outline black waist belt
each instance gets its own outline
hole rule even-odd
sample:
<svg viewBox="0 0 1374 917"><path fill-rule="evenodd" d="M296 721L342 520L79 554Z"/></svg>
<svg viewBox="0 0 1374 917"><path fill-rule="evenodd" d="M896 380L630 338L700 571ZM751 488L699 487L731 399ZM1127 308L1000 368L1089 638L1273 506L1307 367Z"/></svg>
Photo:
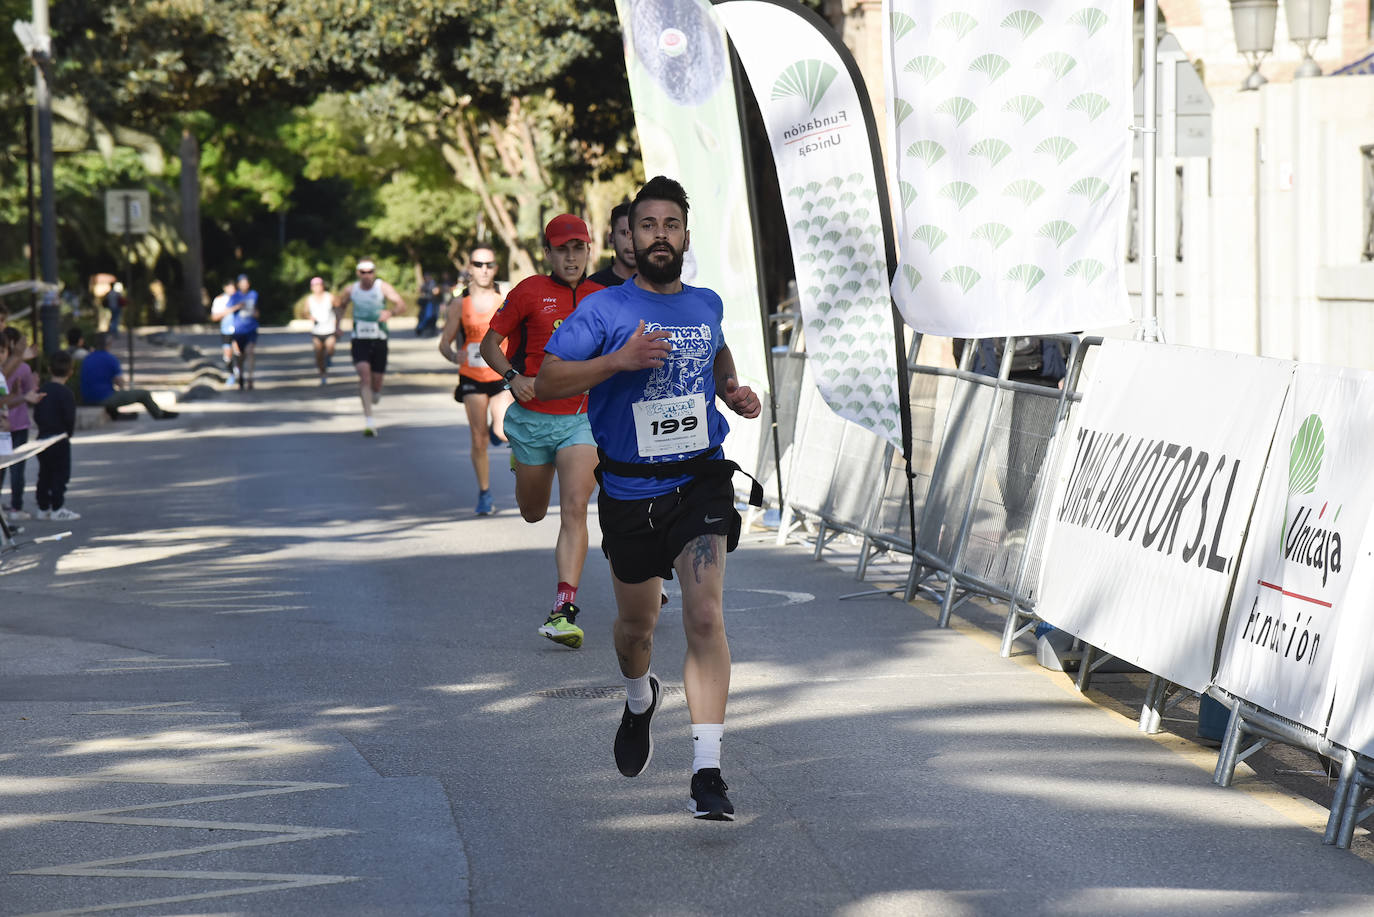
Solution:
<svg viewBox="0 0 1374 917"><path fill-rule="evenodd" d="M763 488L755 478L746 472L735 462L721 456L719 448L704 451L685 459L656 463L635 463L623 462L609 458L605 452L598 447L599 464L595 470L596 481L601 485L603 473L608 472L624 477L647 478L670 478L683 476L731 478L735 473L742 473L752 481L748 504L760 508L763 504Z"/></svg>

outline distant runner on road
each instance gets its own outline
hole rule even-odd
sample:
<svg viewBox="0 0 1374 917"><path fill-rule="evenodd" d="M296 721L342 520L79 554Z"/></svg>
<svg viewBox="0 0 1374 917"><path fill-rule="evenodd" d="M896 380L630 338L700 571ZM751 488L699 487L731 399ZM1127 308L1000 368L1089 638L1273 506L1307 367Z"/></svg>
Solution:
<svg viewBox="0 0 1374 917"><path fill-rule="evenodd" d="M252 289L248 275L240 274L236 281L236 290L229 298L227 308L232 314L234 348L240 365L238 381L239 388L253 390L255 381L256 344L259 332L258 305L258 293Z"/></svg>
<svg viewBox="0 0 1374 917"><path fill-rule="evenodd" d="M234 328L234 313L228 309L229 300L236 290L235 284L231 281L226 281L220 294L212 300L210 315L212 320L219 322L223 359L228 377L225 384L231 387L237 386L239 371L235 359Z"/></svg>
<svg viewBox="0 0 1374 917"><path fill-rule="evenodd" d="M682 260L690 244L687 195L678 182L659 175L639 190L630 214L638 272L633 280L589 298L554 334L535 386L539 397L555 398L589 389L589 416L600 450L600 521L618 609L613 638L628 697L613 747L617 767L626 777L641 774L653 756L649 724L662 698L661 684L649 670L663 578L679 577L687 651L683 669L694 749L690 811L699 819L732 820L735 812L719 767L731 665L723 613L725 554L737 547L741 526L730 476L739 468L720 453L729 426L715 404L717 398L741 417L758 417L761 403L750 388L738 385L733 358L722 334L723 304L717 293L681 283Z"/></svg>
<svg viewBox="0 0 1374 917"><path fill-rule="evenodd" d="M453 395L463 404L470 432L470 456L479 487L479 495L476 511L477 515L489 515L495 510L490 491L490 473L487 444L496 445L504 443L504 418L513 398L500 374L489 366L480 353L481 342L489 328L492 317L502 304L496 281L497 263L494 250L480 245L470 253L471 280L465 296L450 298L446 310L446 317L438 348L445 359L459 366L459 383ZM461 337L462 344L455 350L454 346Z"/></svg>
<svg viewBox="0 0 1374 917"><path fill-rule="evenodd" d="M312 349L321 387L327 384L327 372L335 350L339 325L339 318L342 308L335 305L334 297L327 292L323 278L317 276L310 279L310 290L305 303L306 314L312 323Z"/></svg>
<svg viewBox="0 0 1374 917"><path fill-rule="evenodd" d="M366 258L358 263L356 269L358 280L341 291L334 299L335 306L341 308L352 304L351 356L359 378L359 395L363 407L364 421L363 436L368 437L377 436L372 410L380 400L388 358L388 321L405 310L404 301L390 284L376 277L376 264Z"/></svg>

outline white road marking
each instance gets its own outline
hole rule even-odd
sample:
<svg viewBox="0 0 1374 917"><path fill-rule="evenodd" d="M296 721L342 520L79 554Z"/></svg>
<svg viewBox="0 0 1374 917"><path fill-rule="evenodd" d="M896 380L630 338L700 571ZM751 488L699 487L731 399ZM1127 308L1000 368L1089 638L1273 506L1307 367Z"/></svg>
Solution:
<svg viewBox="0 0 1374 917"><path fill-rule="evenodd" d="M236 710L211 711L176 709L190 705L193 702L183 701L87 711L82 711L72 714L80 716L225 716L239 717L240 713Z"/></svg>
<svg viewBox="0 0 1374 917"><path fill-rule="evenodd" d="M216 659L174 659L159 655L117 658L104 660L107 663L118 665L85 669L85 674L119 674L139 672L195 668L228 667L230 663Z"/></svg>
<svg viewBox="0 0 1374 917"><path fill-rule="evenodd" d="M167 897L98 904L28 915L26 917L53 917L170 904L357 881L359 876L204 870L146 869L113 868L134 864L221 851L261 847L355 834L353 830L303 826L141 817L130 814L174 807L339 788L346 785L316 782L199 780L190 778L72 777L55 779L84 783L118 783L157 786L218 786L241 787L244 791L176 799L127 807L35 816L31 822L104 824L141 827L235 831L270 835L187 848L168 849L145 854L13 871L11 875L157 879L254 882L258 884Z"/></svg>
<svg viewBox="0 0 1374 917"><path fill-rule="evenodd" d="M811 602L816 599L812 593L770 589L740 588L726 586L725 592L725 609L726 613L787 607ZM761 597L778 597L783 601L763 601L755 600L755 604L737 604L734 598L740 593L751 593ZM670 600L668 605L664 607L663 613L681 612L681 591L669 592Z"/></svg>

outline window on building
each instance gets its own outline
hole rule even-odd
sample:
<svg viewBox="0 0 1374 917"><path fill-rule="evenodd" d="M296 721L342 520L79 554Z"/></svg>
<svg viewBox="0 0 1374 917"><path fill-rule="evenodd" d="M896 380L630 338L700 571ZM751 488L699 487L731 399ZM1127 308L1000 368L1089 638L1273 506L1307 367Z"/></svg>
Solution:
<svg viewBox="0 0 1374 917"><path fill-rule="evenodd" d="M1374 261L1374 145L1362 147L1363 171L1364 235L1363 243L1362 260L1367 261Z"/></svg>
<svg viewBox="0 0 1374 917"><path fill-rule="evenodd" d="M1138 262L1140 258L1140 173L1134 169L1131 174L1128 212L1129 228L1126 259L1128 263ZM1177 166L1176 170L1175 203L1175 262L1180 263L1184 262L1184 195L1183 166ZM1160 215L1156 213L1156 223L1160 219Z"/></svg>

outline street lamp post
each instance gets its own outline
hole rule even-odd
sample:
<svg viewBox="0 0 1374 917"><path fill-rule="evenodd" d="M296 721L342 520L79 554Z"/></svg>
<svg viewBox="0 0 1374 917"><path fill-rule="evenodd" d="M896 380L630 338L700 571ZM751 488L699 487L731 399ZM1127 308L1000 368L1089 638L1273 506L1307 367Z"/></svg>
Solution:
<svg viewBox="0 0 1374 917"><path fill-rule="evenodd" d="M1322 75L1321 68L1311 56L1311 45L1326 40L1330 10L1330 0L1285 0L1285 11L1290 39L1302 48L1304 59L1294 74L1297 79Z"/></svg>
<svg viewBox="0 0 1374 917"><path fill-rule="evenodd" d="M32 0L33 22L14 22L13 30L35 66L35 106L37 117L41 225L40 238L40 263L44 286L39 314L42 336L41 347L44 354L50 355L62 346L59 338L58 275L56 237L56 216L53 162L51 96L48 78L51 61L51 38L49 29L48 0Z"/></svg>
<svg viewBox="0 0 1374 917"><path fill-rule="evenodd" d="M1253 70L1240 86L1242 90L1256 90L1268 81L1258 69L1265 56L1272 51L1277 18L1278 0L1229 0L1238 50L1252 66Z"/></svg>

